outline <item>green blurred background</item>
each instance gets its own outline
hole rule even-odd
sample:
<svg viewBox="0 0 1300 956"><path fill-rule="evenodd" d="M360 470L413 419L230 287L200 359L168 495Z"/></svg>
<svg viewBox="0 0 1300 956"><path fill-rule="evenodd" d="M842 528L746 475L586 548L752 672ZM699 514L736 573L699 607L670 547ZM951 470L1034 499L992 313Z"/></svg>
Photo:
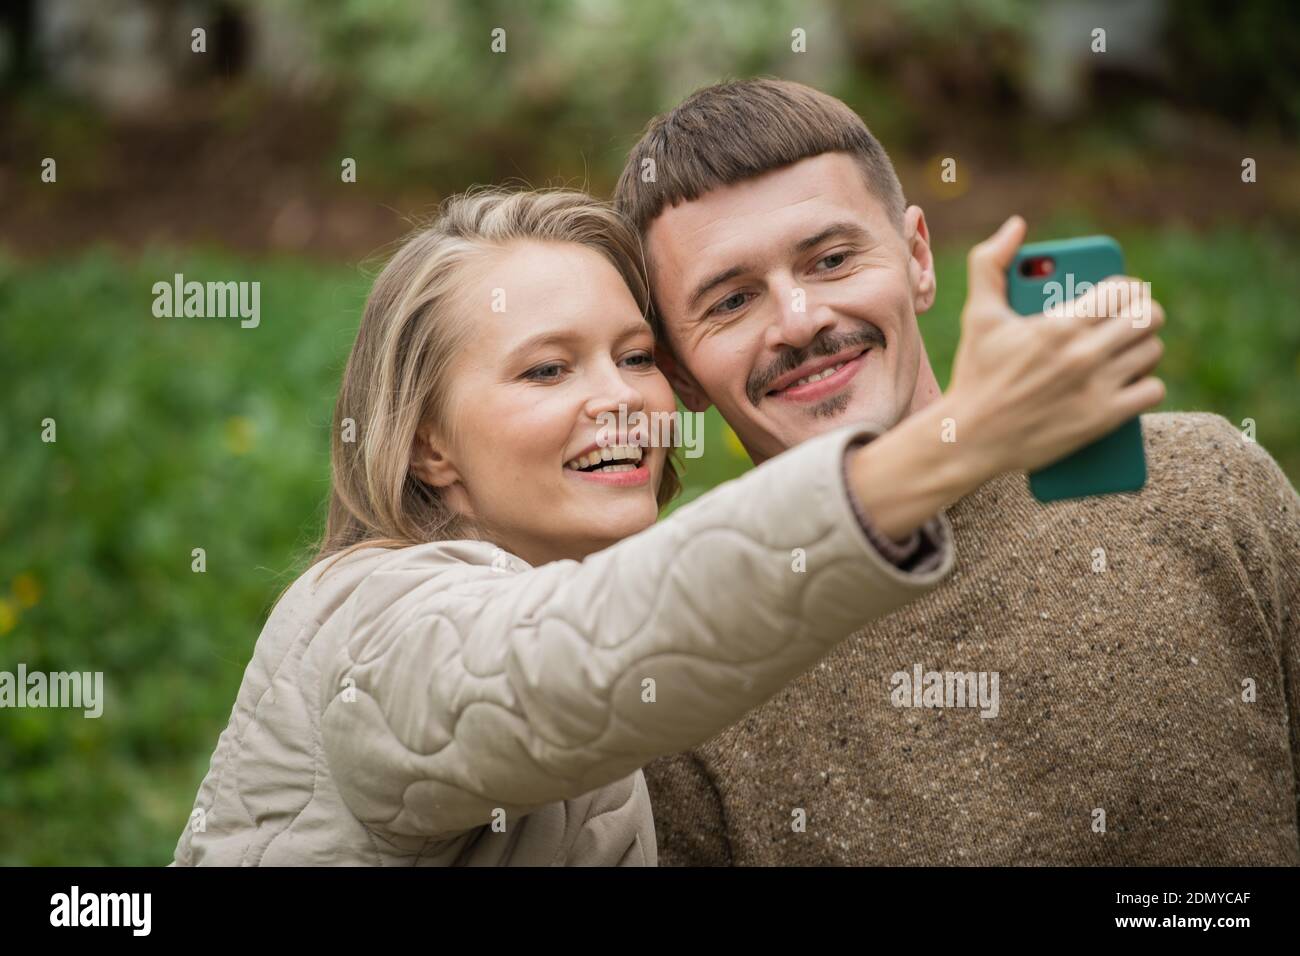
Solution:
<svg viewBox="0 0 1300 956"><path fill-rule="evenodd" d="M0 16L0 454L0 669L104 671L107 702L100 720L54 709L0 711L0 864L163 864L169 861L271 602L301 569L321 522L332 399L371 279L410 221L446 194L480 181L579 186L606 196L644 122L702 84L765 72L811 83L853 104L893 154L909 199L925 207L936 245L940 296L921 324L940 381L946 383L964 291L964 251L1015 210L1030 218L1032 240L1109 231L1168 312L1165 409L1212 410L1239 426L1246 417L1293 481L1300 475L1300 162L1300 31L1292 5L1278 0L1227 10L1199 4L984 0L625 3L555 0L526 4L377 0L162 3L143 0L12 2ZM262 282L262 322L153 318L151 285L180 271L188 278ZM704 457L688 463L683 501L747 466L734 438L711 416ZM940 162L956 159L957 183L940 182ZM191 549L206 549L207 572L191 572ZM342 159L356 159L357 183L341 182ZM491 31L506 29L506 53L491 53ZM205 28L207 53L191 52L193 28ZM57 443L40 441L44 418L57 421ZM40 181L44 158L56 159L57 182ZM1106 29L1106 53L1090 50L1095 27ZM1243 159L1256 160L1257 182L1242 182ZM806 53L791 50L793 30L806 31Z"/></svg>

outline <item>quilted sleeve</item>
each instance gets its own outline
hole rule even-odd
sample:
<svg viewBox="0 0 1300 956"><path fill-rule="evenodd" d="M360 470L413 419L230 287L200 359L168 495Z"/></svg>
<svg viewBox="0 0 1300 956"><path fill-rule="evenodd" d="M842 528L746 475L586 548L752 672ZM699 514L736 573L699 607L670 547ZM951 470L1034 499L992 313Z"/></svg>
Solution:
<svg viewBox="0 0 1300 956"><path fill-rule="evenodd" d="M403 836L448 837L503 817L513 819L543 804L575 797L628 775L657 756L689 749L725 728L803 671L846 636L936 586L953 567L951 529L941 515L943 560L931 570L907 572L893 566L874 550L852 511L841 468L845 446L870 431L848 425L804 443L703 496L667 519L580 562L560 561L533 568L484 542L443 542L406 549L366 578L351 598L338 651L323 669L323 750L341 794L356 817L377 831Z"/></svg>

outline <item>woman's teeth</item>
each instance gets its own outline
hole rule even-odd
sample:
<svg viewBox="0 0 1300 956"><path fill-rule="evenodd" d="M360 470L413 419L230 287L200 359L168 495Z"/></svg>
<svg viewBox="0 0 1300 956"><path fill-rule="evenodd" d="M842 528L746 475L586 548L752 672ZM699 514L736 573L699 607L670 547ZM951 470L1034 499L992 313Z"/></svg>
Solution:
<svg viewBox="0 0 1300 956"><path fill-rule="evenodd" d="M634 471L644 455L642 449L637 446L612 446L598 449L567 462L564 467L574 470L585 470L604 463L612 463L604 465L598 469L606 473Z"/></svg>

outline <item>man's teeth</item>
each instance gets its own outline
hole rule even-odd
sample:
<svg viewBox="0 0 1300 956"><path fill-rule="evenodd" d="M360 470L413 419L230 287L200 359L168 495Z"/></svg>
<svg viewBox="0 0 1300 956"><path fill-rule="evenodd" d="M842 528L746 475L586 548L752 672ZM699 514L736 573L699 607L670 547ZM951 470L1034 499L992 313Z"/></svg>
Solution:
<svg viewBox="0 0 1300 956"><path fill-rule="evenodd" d="M786 388L809 384L819 381L830 376L845 366L848 362L846 361L827 368L818 373L804 377L789 385Z"/></svg>
<svg viewBox="0 0 1300 956"><path fill-rule="evenodd" d="M602 462L619 462L599 469L603 472L608 473L635 470L643 455L643 449L637 446L613 446L596 449L566 463L565 468L576 470L592 467Z"/></svg>

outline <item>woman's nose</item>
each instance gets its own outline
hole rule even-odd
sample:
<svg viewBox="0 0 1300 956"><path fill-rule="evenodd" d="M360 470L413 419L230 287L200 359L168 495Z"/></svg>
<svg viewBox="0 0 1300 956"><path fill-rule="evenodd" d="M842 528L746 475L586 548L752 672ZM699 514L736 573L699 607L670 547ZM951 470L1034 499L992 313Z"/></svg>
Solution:
<svg viewBox="0 0 1300 956"><path fill-rule="evenodd" d="M629 412L644 410L645 398L641 391L627 379L617 365L611 363L602 368L598 375L594 377L590 396L586 403L588 415L593 419L606 412L618 413L621 406Z"/></svg>

